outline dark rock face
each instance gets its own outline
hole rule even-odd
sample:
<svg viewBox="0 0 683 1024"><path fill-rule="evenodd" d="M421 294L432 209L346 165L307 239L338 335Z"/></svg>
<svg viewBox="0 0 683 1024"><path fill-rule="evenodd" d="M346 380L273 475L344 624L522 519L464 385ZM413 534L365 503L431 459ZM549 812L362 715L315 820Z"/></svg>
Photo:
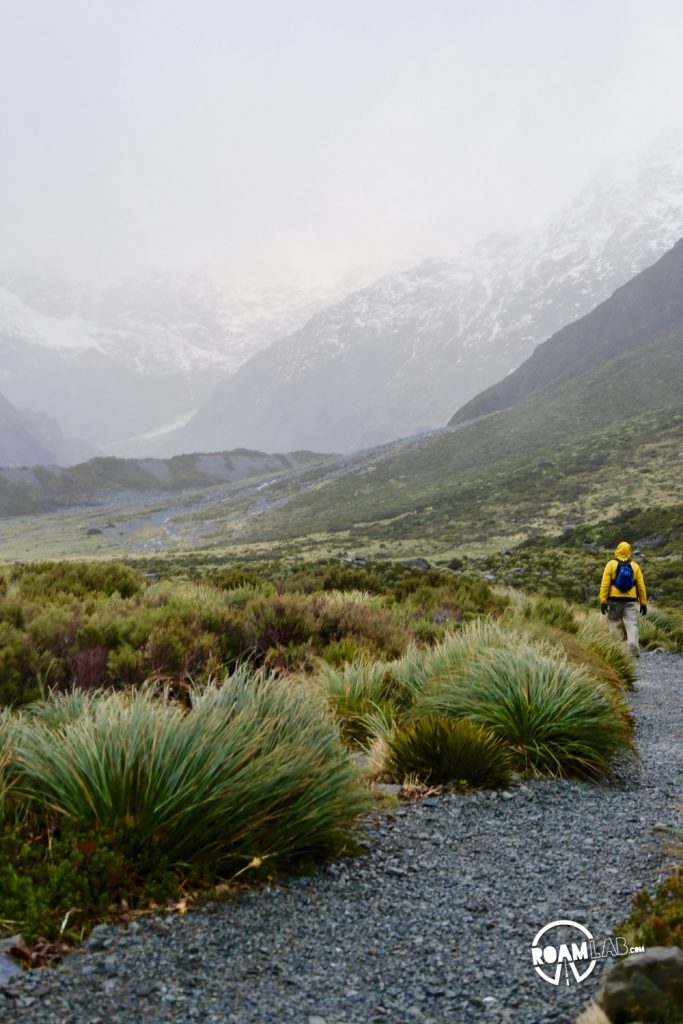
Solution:
<svg viewBox="0 0 683 1024"><path fill-rule="evenodd" d="M649 1022L653 1024L673 1024L683 1018L683 949L671 947L654 947L641 954L634 954L616 964L606 977L596 997L596 1001L610 1019L617 1024L629 1024L633 1022Z"/></svg>

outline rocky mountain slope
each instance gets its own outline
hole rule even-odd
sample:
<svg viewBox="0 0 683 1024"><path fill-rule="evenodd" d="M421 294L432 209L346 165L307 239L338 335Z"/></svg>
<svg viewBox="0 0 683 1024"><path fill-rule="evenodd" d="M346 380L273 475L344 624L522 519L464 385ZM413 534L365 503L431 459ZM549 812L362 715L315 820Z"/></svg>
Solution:
<svg viewBox="0 0 683 1024"><path fill-rule="evenodd" d="M64 465L87 456L88 448L85 443L67 439L62 434L56 422L43 415L31 413L18 409L0 394L0 475L3 471L2 467L29 467L41 464L53 466Z"/></svg>
<svg viewBox="0 0 683 1024"><path fill-rule="evenodd" d="M188 424L166 438L164 451L187 451L246 444L265 449L314 446L328 450L351 451L444 424L458 407L520 365L540 342L591 310L635 274L652 263L683 234L683 152L666 150L610 171L587 187L562 215L542 229L521 237L494 236L454 259L428 260L407 272L389 276L314 315L304 327L252 357L219 387Z"/></svg>
<svg viewBox="0 0 683 1024"><path fill-rule="evenodd" d="M129 437L159 432L183 422L207 398L218 377L229 373L264 346L306 321L313 311L329 300L329 292L288 288L232 291L200 276L161 274L102 288L83 287L57 277L6 269L0 271L0 386L12 403L55 416L66 432L89 437L97 446L119 446L125 455Z"/></svg>
<svg viewBox="0 0 683 1024"><path fill-rule="evenodd" d="M452 417L449 425L454 426L511 406L553 385L580 375L586 371L603 363L612 356L640 348L645 340L664 335L683 326L683 238L653 266L645 270L587 316L567 326L536 348L530 357L513 373L469 402ZM617 379L606 397L607 401L630 402Z"/></svg>

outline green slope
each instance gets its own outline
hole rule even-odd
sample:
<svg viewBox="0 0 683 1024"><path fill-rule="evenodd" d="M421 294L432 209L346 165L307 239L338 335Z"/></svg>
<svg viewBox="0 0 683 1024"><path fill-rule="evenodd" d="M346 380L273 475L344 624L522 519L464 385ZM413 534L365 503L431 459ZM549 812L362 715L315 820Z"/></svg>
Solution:
<svg viewBox="0 0 683 1024"><path fill-rule="evenodd" d="M253 519L245 535L254 538L290 538L323 531L351 530L360 538L434 538L447 533L471 540L531 532L536 528L561 525L567 518L614 511L641 502L643 488L659 503L681 500L683 484L677 461L683 435L683 329L612 359L566 383L555 384L509 410L430 439L412 449L369 465L361 463L343 476L313 483L311 489L290 499L285 506Z"/></svg>
<svg viewBox="0 0 683 1024"><path fill-rule="evenodd" d="M455 413L449 425L454 426L509 407L539 392L554 383L561 383L599 366L612 357L637 349L651 340L683 327L683 239L655 264L635 277L589 314L564 328L538 347L531 356L516 371L483 392Z"/></svg>

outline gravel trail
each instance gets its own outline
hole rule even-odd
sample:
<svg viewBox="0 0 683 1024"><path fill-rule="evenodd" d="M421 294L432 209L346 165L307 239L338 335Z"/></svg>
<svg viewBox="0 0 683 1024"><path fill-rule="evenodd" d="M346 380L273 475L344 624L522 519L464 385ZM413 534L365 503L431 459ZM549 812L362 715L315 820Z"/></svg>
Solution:
<svg viewBox="0 0 683 1024"><path fill-rule="evenodd" d="M615 782L601 787L575 782L532 782L502 794L448 795L411 804L372 819L368 829L369 855L329 866L314 877L295 880L181 917L151 919L95 937L94 948L73 955L58 969L31 973L0 994L0 1019L8 1024L160 1024L197 1021L203 1024L367 1024L467 1024L478 1021L523 1024L570 1023L600 982L603 963L580 985L552 987L534 973L530 956L531 941L542 926L563 917L581 922L602 941L629 912L631 895L643 885L654 886L667 872L659 824L677 822L683 762L683 655L649 654L640 659L640 678L632 698L641 760L624 766Z"/></svg>

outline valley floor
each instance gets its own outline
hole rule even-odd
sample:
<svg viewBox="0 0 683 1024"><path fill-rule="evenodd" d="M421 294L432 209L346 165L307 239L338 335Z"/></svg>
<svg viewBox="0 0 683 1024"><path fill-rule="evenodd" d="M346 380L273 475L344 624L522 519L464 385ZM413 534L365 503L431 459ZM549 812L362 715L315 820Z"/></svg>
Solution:
<svg viewBox="0 0 683 1024"><path fill-rule="evenodd" d="M640 658L640 677L632 699L640 760L621 766L613 783L603 786L577 782L535 781L501 794L486 792L423 799L372 818L368 826L369 855L333 864L314 876L285 881L265 891L250 893L237 902L209 906L189 915L145 920L131 930L113 930L103 949L72 955L61 969L35 972L0 992L0 1017L9 1024L147 1024L152 1022L354 1024L369 1022L440 1024L505 1021L521 1024L569 1023L599 985L603 963L581 985L551 987L534 973L529 949L538 930L555 919L568 918L585 924L600 944L629 913L631 895L644 885L652 889L666 873L666 833L652 827L676 823L683 762L683 656L652 653Z"/></svg>

